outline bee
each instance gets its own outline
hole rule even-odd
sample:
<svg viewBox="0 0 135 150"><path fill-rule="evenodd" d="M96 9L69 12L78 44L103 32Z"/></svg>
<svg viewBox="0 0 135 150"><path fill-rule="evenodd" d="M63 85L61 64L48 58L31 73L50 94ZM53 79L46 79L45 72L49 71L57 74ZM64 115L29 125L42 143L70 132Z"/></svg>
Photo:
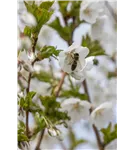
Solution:
<svg viewBox="0 0 135 150"><path fill-rule="evenodd" d="M78 64L79 56L79 54L78 53L74 53L74 51L70 52L65 54L68 56L66 57L65 62L66 63L69 65L71 65L71 69L73 72L76 68Z"/></svg>
<svg viewBox="0 0 135 150"><path fill-rule="evenodd" d="M71 66L71 70L74 71L75 70L77 66L77 62L79 59L79 54L78 53L74 53L73 60L73 62Z"/></svg>

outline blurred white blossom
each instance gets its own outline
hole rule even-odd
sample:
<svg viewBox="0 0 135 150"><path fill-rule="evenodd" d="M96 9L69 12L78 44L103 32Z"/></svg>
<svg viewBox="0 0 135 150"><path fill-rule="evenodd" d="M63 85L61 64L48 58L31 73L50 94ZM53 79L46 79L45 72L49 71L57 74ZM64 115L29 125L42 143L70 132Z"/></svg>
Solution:
<svg viewBox="0 0 135 150"><path fill-rule="evenodd" d="M49 45L52 40L53 35L54 37L53 33L53 29L52 29L46 25L44 25L41 29L39 34L38 37L37 45L38 43L41 47L45 45Z"/></svg>
<svg viewBox="0 0 135 150"><path fill-rule="evenodd" d="M98 128L102 128L109 124L109 122L113 121L115 117L114 107L112 102L105 102L103 103L93 110L91 114L90 119L91 123L96 125Z"/></svg>
<svg viewBox="0 0 135 150"><path fill-rule="evenodd" d="M61 106L63 111L67 111L69 116L71 117L71 119L69 123L70 124L75 123L81 120L81 119L88 120L89 116L89 109L91 108L91 104L89 102L82 100L81 100L77 98L71 98L64 100L61 104Z"/></svg>
<svg viewBox="0 0 135 150"><path fill-rule="evenodd" d="M107 147L106 145L105 150L117 150L117 139L116 139L111 142L112 143L107 144Z"/></svg>
<svg viewBox="0 0 135 150"><path fill-rule="evenodd" d="M33 78L35 79L31 80L31 85L30 90L32 91L36 91L37 93L37 95L50 95L51 93L51 91L48 91L49 86L50 87L49 83L47 83L37 80L39 79ZM39 87L40 87L40 88L39 89Z"/></svg>
<svg viewBox="0 0 135 150"><path fill-rule="evenodd" d="M34 61L36 57L34 53L32 52L28 52L28 58L32 63Z"/></svg>
<svg viewBox="0 0 135 150"><path fill-rule="evenodd" d="M97 17L103 12L103 3L101 1L97 0L93 1L94 0L84 0L86 1L82 1L80 11L80 20L85 20L87 22L92 24L96 22Z"/></svg>
<svg viewBox="0 0 135 150"><path fill-rule="evenodd" d="M20 17L21 20L27 25L31 27L34 26L38 25L37 24L35 17L30 13L26 12L27 13L22 14Z"/></svg>
<svg viewBox="0 0 135 150"><path fill-rule="evenodd" d="M21 50L19 49L24 49L28 50L31 49L31 40L28 38L30 37L24 36L18 39L18 49Z"/></svg>
<svg viewBox="0 0 135 150"><path fill-rule="evenodd" d="M114 25L110 19L109 16L105 15L102 16L97 18L97 20L93 25L92 23L91 32L91 36L93 40L99 40L101 45L105 50L107 54L111 55L115 52L113 51L116 51L117 45L117 35L116 30Z"/></svg>

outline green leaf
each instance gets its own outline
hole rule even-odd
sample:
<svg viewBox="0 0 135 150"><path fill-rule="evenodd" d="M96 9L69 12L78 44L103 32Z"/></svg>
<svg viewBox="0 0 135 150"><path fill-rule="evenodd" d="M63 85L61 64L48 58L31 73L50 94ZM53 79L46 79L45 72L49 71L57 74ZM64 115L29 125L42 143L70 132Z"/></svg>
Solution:
<svg viewBox="0 0 135 150"><path fill-rule="evenodd" d="M70 117L68 117L67 112L62 112L59 110L61 107L59 102L57 102L55 97L53 96L40 96L39 98L41 102L41 104L45 107L45 111L44 112L45 116L49 118L53 124L61 124L61 122L63 122L65 120L70 120Z"/></svg>
<svg viewBox="0 0 135 150"><path fill-rule="evenodd" d="M33 111L31 110L35 111L33 110L39 110L39 109L38 105L34 104L32 101L33 97L35 96L36 92L32 91L28 93L25 98L20 98L19 102L18 102L20 106L21 107L25 110Z"/></svg>
<svg viewBox="0 0 135 150"><path fill-rule="evenodd" d="M31 37L31 28L28 26L27 25L24 29L24 34L27 36Z"/></svg>
<svg viewBox="0 0 135 150"><path fill-rule="evenodd" d="M69 1L58 1L59 6L60 10L60 11L64 17L65 16L67 15L67 7L69 3Z"/></svg>
<svg viewBox="0 0 135 150"><path fill-rule="evenodd" d="M19 120L18 129L18 142L27 141L29 141L28 137L25 135L25 130L26 128L24 122L20 121Z"/></svg>
<svg viewBox="0 0 135 150"><path fill-rule="evenodd" d="M39 132L43 130L43 129L47 127L47 125L44 120L43 115L42 113L34 113L34 115L35 121L37 126L35 127L33 137Z"/></svg>
<svg viewBox="0 0 135 150"><path fill-rule="evenodd" d="M36 28L38 32L39 32L42 26L43 25L48 21L53 13L54 12L48 12L46 9L42 8L37 8L35 12L35 16L37 20L38 25L37 26Z"/></svg>
<svg viewBox="0 0 135 150"><path fill-rule="evenodd" d="M24 98L20 98L19 104L22 108L25 102Z"/></svg>
<svg viewBox="0 0 135 150"><path fill-rule="evenodd" d="M88 142L86 140L80 139L78 141L73 131L72 130L71 128L69 134L70 144L71 142L70 150L74 150L78 145Z"/></svg>
<svg viewBox="0 0 135 150"><path fill-rule="evenodd" d="M49 8L53 5L54 1L45 1L47 2L42 2L39 7L41 8L48 9L46 10L51 9Z"/></svg>
<svg viewBox="0 0 135 150"><path fill-rule="evenodd" d="M41 96L39 97L42 104L46 109L46 113L47 112L52 109L55 109L60 108L60 103L55 100L57 99L53 96L43 96L45 97Z"/></svg>
<svg viewBox="0 0 135 150"><path fill-rule="evenodd" d="M16 141L20 142L25 141L29 141L28 137L24 134L20 133L22 134L16 134Z"/></svg>
<svg viewBox="0 0 135 150"><path fill-rule="evenodd" d="M35 10L37 9L37 5L34 4L36 3L32 3L32 5L24 1L25 6L27 9L27 11L35 16Z"/></svg>
<svg viewBox="0 0 135 150"><path fill-rule="evenodd" d="M48 72L42 71L38 72L40 73L34 72L32 77L35 78L36 78L40 81L51 83L52 83L52 77L50 73Z"/></svg>
<svg viewBox="0 0 135 150"><path fill-rule="evenodd" d="M78 140L73 144L71 149L74 149L81 144L83 144L87 142L89 142L83 139L79 139L81 140Z"/></svg>
<svg viewBox="0 0 135 150"><path fill-rule="evenodd" d="M112 124L110 123L107 128L104 128L100 130L102 132L104 136L103 135L104 141L105 146L106 145L110 143L112 141L117 138L117 123L114 127L114 129L112 132Z"/></svg>
<svg viewBox="0 0 135 150"><path fill-rule="evenodd" d="M87 57L91 56L95 56L106 55L104 50L101 46L99 42L100 41L94 40L96 41L92 41L90 37L88 36L90 35L86 35L86 36L82 38L82 46L89 48L89 53Z"/></svg>
<svg viewBox="0 0 135 150"><path fill-rule="evenodd" d="M32 91L28 93L25 99L25 101L31 102L33 98L36 94L36 92Z"/></svg>
<svg viewBox="0 0 135 150"><path fill-rule="evenodd" d="M25 129L25 125L23 121L19 120L19 128L21 128Z"/></svg>
<svg viewBox="0 0 135 150"><path fill-rule="evenodd" d="M40 112L42 111L40 107L40 106L33 102L31 102L29 106L29 111L33 113Z"/></svg>
<svg viewBox="0 0 135 150"><path fill-rule="evenodd" d="M73 133L72 129L70 129L69 136L70 141L71 143L75 143L76 139L74 132Z"/></svg>
<svg viewBox="0 0 135 150"><path fill-rule="evenodd" d="M49 26L56 30L61 37L62 38L67 41L71 39L71 35L72 31L70 27L67 26L63 27L61 26L59 18L57 17L53 22L48 25Z"/></svg>
<svg viewBox="0 0 135 150"><path fill-rule="evenodd" d="M79 17L80 9L81 1L73 1L71 7L70 15L73 16L71 17L75 16L79 24L80 22Z"/></svg>
<svg viewBox="0 0 135 150"><path fill-rule="evenodd" d="M26 7L28 12L30 13L35 17L37 22L37 25L34 29L33 27L33 32L35 32L39 33L40 30L42 26L43 25L49 20L53 12L50 11L50 12L46 9L45 8L45 4L40 3L43 5L39 6L38 6L34 3L31 4L27 3L24 1L24 3ZM49 7L48 5L47 7Z"/></svg>
<svg viewBox="0 0 135 150"><path fill-rule="evenodd" d="M87 95L79 92L80 91L74 90L63 90L61 94L60 93L60 97L64 97L69 98L72 96L73 97L79 98L83 100L87 100L88 99Z"/></svg>
<svg viewBox="0 0 135 150"><path fill-rule="evenodd" d="M63 50L58 50L53 46L44 46L40 51L37 56L39 60L43 60L45 58L50 58L48 57L55 55L56 56L60 55L58 54Z"/></svg>

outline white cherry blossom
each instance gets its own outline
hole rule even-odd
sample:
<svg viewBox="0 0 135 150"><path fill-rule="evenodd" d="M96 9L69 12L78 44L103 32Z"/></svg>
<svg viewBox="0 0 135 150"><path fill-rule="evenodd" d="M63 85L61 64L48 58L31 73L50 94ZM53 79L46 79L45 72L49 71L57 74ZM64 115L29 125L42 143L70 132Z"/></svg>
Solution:
<svg viewBox="0 0 135 150"><path fill-rule="evenodd" d="M113 102L105 102L103 103L93 110L91 114L90 119L91 123L95 124L98 128L102 128L108 125L108 123L113 121L115 117L115 114Z"/></svg>
<svg viewBox="0 0 135 150"><path fill-rule="evenodd" d="M80 20L85 20L87 22L92 24L96 22L97 17L103 12L103 8L104 4L103 6L104 3L98 0L93 0L95 1L91 0L84 0L86 1L82 1L80 11Z"/></svg>
<svg viewBox="0 0 135 150"><path fill-rule="evenodd" d="M87 63L86 62L85 58L88 54L89 53L89 49L87 47L83 47L78 45L74 43L65 51L61 51L59 55L59 64L63 71L68 73L69 74L73 75L76 74L76 76L81 73L86 66ZM72 67L74 63L75 60L76 64L76 66L75 66L73 70ZM77 61L75 58L76 53L78 56ZM78 80L81 78L74 77Z"/></svg>
<svg viewBox="0 0 135 150"><path fill-rule="evenodd" d="M114 25L110 19L109 16L105 15L102 16L97 18L97 20L93 25L92 23L91 30L91 36L93 40L99 40L101 45L105 50L107 54L112 55L115 50L116 52L117 44L117 33L114 27Z"/></svg>
<svg viewBox="0 0 135 150"><path fill-rule="evenodd" d="M63 101L65 102L62 102L61 107L62 107L62 111L67 111L69 116L71 117L71 121L70 119L69 124L72 124L77 122L81 120L81 119L88 120L89 116L89 109L91 108L91 104L89 102L82 100L81 100L77 98L70 98Z"/></svg>

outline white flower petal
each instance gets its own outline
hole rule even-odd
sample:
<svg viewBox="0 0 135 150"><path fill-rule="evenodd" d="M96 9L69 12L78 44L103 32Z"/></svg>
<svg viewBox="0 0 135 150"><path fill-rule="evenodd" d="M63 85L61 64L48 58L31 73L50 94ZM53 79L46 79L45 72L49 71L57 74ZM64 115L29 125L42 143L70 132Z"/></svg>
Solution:
<svg viewBox="0 0 135 150"><path fill-rule="evenodd" d="M68 47L68 51L71 51L76 49L80 46L74 42L71 46Z"/></svg>
<svg viewBox="0 0 135 150"><path fill-rule="evenodd" d="M68 111L68 115L71 117L71 121L68 123L76 123L76 122L81 120L82 119L88 119L89 117L89 110L91 106L91 104L89 102L80 100L81 99L75 98L69 98L71 99L66 99L63 103L62 101L62 105L61 103L62 110L66 111L64 110Z"/></svg>
<svg viewBox="0 0 135 150"><path fill-rule="evenodd" d="M81 47L83 46L79 47L79 48L75 50L78 54L79 52L79 58L83 59L82 58L84 59L89 53L89 49L86 47Z"/></svg>
<svg viewBox="0 0 135 150"><path fill-rule="evenodd" d="M86 108L90 109L92 105L92 104L86 101L81 101L80 104L81 105Z"/></svg>
<svg viewBox="0 0 135 150"><path fill-rule="evenodd" d="M21 17L21 18L24 22L30 26L36 26L37 24L35 17L30 13L26 12L28 13L23 14Z"/></svg>
<svg viewBox="0 0 135 150"><path fill-rule="evenodd" d="M90 1L84 1L81 3L80 14L80 20L85 20L87 22L92 24L96 22L97 17L100 15L103 10L103 3L98 1L99 0L95 1L92 1L88 0Z"/></svg>
<svg viewBox="0 0 135 150"><path fill-rule="evenodd" d="M74 104L78 102L80 102L80 100L76 98L70 98L68 99L67 99L61 103L61 105L62 107L69 104Z"/></svg>
<svg viewBox="0 0 135 150"><path fill-rule="evenodd" d="M114 119L114 113L113 106L112 102L105 102L99 106L94 110L92 111L91 115L91 119L92 123L96 125L98 128L102 128L106 126L110 122Z"/></svg>
<svg viewBox="0 0 135 150"><path fill-rule="evenodd" d="M92 24L95 23L99 14L98 12L94 11L90 14L92 15L86 20Z"/></svg>
<svg viewBox="0 0 135 150"><path fill-rule="evenodd" d="M72 72L71 75L73 77L77 80L79 80L83 81L85 78L83 70L82 72Z"/></svg>

